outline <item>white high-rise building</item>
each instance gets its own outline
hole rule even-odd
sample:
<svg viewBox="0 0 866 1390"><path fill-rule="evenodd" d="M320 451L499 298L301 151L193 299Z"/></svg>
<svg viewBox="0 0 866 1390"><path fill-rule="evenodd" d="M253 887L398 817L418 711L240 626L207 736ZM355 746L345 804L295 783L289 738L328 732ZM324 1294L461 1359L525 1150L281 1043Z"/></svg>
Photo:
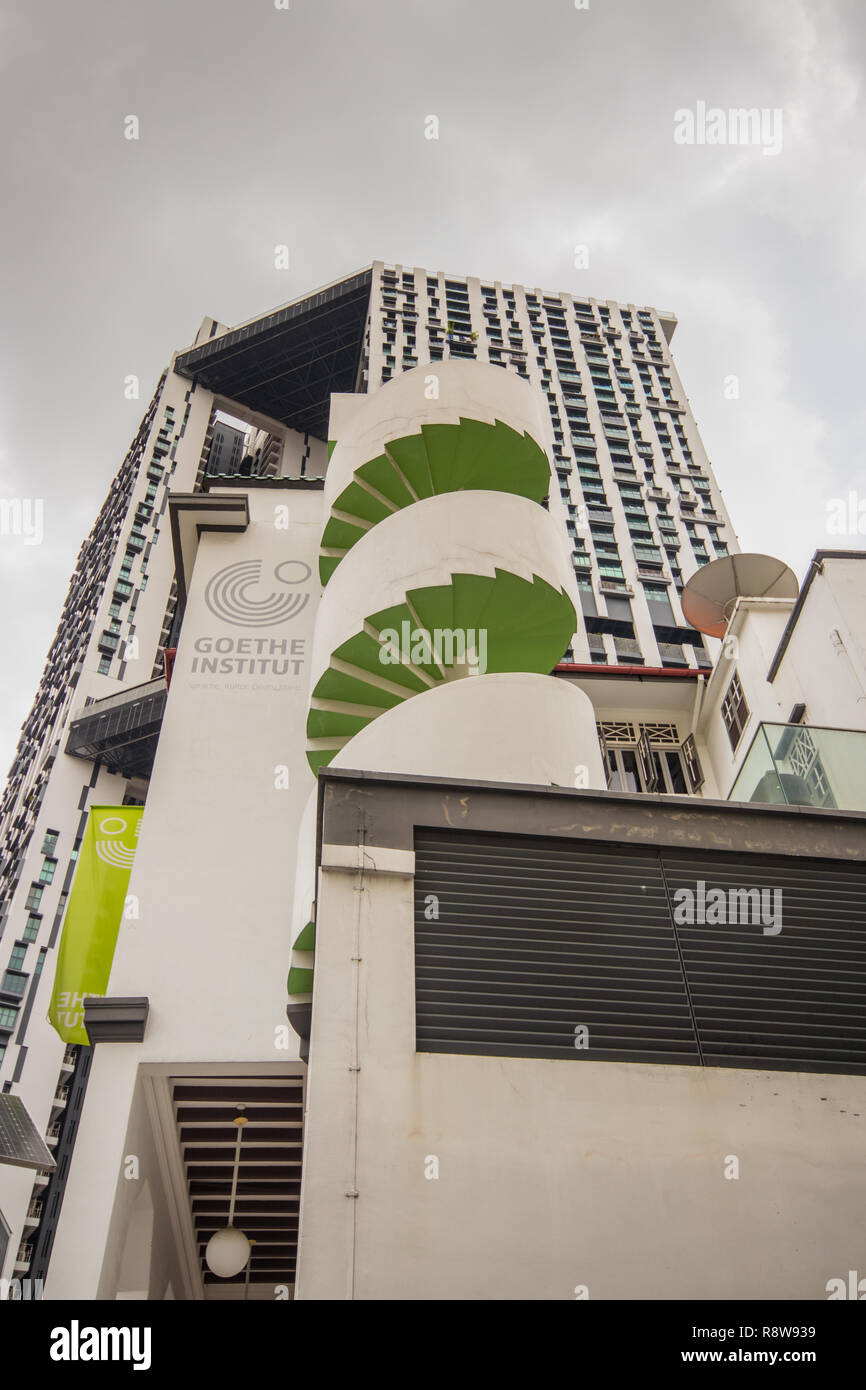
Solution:
<svg viewBox="0 0 866 1390"><path fill-rule="evenodd" d="M0 1276L44 1281L47 1298L196 1298L257 1297L511 1297L666 1297L821 1297L824 1281L855 1267L864 1209L854 1114L866 1113L866 975L863 948L866 678L863 553L818 550L801 592L781 562L742 555L670 354L671 313L378 264L233 330L206 318L192 346L173 357L85 546L7 786L0 825L0 1078L53 1148L54 1172L0 1165ZM64 913L91 807L145 806L107 997L84 1004L90 1047L65 1047L46 1019ZM214 1273L207 1244L229 1225L253 1243L233 1277ZM724 1171L732 1154L750 1175L738 1186Z"/></svg>

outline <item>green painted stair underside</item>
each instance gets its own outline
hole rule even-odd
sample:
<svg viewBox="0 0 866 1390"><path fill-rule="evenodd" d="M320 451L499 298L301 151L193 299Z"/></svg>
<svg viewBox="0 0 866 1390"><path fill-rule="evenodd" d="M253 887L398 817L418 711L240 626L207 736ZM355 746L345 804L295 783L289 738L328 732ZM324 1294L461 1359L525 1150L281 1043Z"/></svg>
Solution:
<svg viewBox="0 0 866 1390"><path fill-rule="evenodd" d="M315 920L311 919L304 927L293 944L293 958L287 979L287 992L290 997L301 995L305 996L312 992L314 965L306 965L296 964L294 960L294 952L315 953Z"/></svg>
<svg viewBox="0 0 866 1390"><path fill-rule="evenodd" d="M576 627L575 609L565 590L558 590L536 575L531 581L499 568L493 575L452 574L450 583L408 591L404 602L370 616L360 630L337 648L313 692L307 727L308 740L324 741L306 754L313 772L328 764L342 745L384 711L444 682L458 664L465 665L457 643L449 654L447 637L442 643L440 659L411 647L400 665L382 659L387 649L379 635L387 631L410 632L473 634L479 657L482 653L478 635L482 629L486 635L485 673L531 672L545 675L553 669L569 645Z"/></svg>
<svg viewBox="0 0 866 1390"><path fill-rule="evenodd" d="M489 423L462 417L459 423L423 425L418 433L388 442L382 454L357 468L352 481L335 500L323 535L319 566L321 582L324 586L344 555L379 521L421 499L458 490L489 490L513 493L541 503L550 486L550 465L546 454L528 433L522 434L502 422Z"/></svg>

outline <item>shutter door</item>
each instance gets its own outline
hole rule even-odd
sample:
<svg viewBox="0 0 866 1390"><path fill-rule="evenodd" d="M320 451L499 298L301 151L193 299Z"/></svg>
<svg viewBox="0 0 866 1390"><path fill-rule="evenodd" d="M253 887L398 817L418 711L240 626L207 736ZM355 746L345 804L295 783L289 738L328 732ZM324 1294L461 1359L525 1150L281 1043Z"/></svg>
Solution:
<svg viewBox="0 0 866 1390"><path fill-rule="evenodd" d="M741 854L701 854L664 849L661 854L672 898L681 886L695 890L696 880L723 890L730 902L730 889L765 890L765 905L772 910L773 888L781 891L781 931L765 935L761 924L734 923L677 927L705 1064L853 1073L866 1071L866 866L854 863Z"/></svg>
<svg viewBox="0 0 866 1390"><path fill-rule="evenodd" d="M692 851L419 829L415 841L416 1046L422 1051L748 1067L866 1074L866 864ZM724 891L728 918L731 889L765 891L764 905L772 914L774 889L782 890L781 932L765 935L762 922L674 925L679 889L697 893L697 883ZM576 1046L576 1029L586 1028L586 1046Z"/></svg>
<svg viewBox="0 0 866 1390"><path fill-rule="evenodd" d="M535 1057L698 1063L698 1051L657 853L594 844L576 848L570 843L529 838L426 831L416 831L416 983L418 1050ZM586 1049L575 1047L575 1028L587 1028ZM438 920L426 900L432 895L437 903Z"/></svg>

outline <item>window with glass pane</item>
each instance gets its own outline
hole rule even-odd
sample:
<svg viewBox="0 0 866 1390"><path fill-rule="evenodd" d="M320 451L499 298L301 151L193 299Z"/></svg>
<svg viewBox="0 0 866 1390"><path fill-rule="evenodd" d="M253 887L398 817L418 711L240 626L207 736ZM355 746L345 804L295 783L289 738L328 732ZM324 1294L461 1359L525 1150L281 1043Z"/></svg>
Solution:
<svg viewBox="0 0 866 1390"><path fill-rule="evenodd" d="M655 626L675 626L675 621L666 586L645 583L644 591L651 619Z"/></svg>
<svg viewBox="0 0 866 1390"><path fill-rule="evenodd" d="M722 706L722 717L728 734L732 749L736 750L749 717L749 710L741 683L737 672L735 672L726 693Z"/></svg>

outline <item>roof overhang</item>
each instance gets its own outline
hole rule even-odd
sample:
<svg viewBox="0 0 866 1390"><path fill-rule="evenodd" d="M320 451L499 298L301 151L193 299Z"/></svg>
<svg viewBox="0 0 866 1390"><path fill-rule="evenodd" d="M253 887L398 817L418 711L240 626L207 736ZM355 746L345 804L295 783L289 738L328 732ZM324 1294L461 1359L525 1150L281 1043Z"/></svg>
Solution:
<svg viewBox="0 0 866 1390"><path fill-rule="evenodd" d="M554 673L558 679L565 679L579 686L590 699L596 711L630 710L639 707L656 714L667 713L691 717L702 678L710 677L710 669L644 668L640 667L622 668L604 667L600 665L560 664Z"/></svg>
<svg viewBox="0 0 866 1390"><path fill-rule="evenodd" d="M326 440L331 393L353 391L356 387L368 314L372 268L367 269L177 354L173 370L232 402L236 402L291 429Z"/></svg>
<svg viewBox="0 0 866 1390"><path fill-rule="evenodd" d="M171 494L169 501L169 514L173 548L179 608L184 610L201 534L209 531L244 532L249 524L249 504L246 492L237 496L214 494Z"/></svg>

